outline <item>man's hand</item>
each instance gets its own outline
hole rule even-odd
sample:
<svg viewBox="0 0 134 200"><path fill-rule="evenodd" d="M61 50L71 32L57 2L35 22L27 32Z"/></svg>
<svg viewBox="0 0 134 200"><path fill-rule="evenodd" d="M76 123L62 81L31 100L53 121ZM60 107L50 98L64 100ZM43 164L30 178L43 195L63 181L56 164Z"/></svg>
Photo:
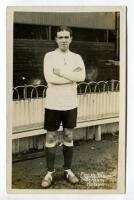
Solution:
<svg viewBox="0 0 134 200"><path fill-rule="evenodd" d="M53 71L53 73L59 76L61 76L60 73L61 73L61 69L59 68L54 68ZM73 72L78 72L82 70L80 67L78 67L74 69Z"/></svg>
<svg viewBox="0 0 134 200"><path fill-rule="evenodd" d="M59 76L60 76L60 68L54 68L53 71L53 73Z"/></svg>

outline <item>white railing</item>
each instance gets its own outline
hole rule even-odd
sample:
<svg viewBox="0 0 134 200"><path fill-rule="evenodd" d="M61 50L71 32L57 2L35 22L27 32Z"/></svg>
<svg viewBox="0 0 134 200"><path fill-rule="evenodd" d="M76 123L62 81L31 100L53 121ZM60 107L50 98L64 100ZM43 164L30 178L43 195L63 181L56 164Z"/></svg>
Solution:
<svg viewBox="0 0 134 200"><path fill-rule="evenodd" d="M119 116L119 81L118 81L112 80L114 81L106 82L102 81L98 82L82 83L78 84L78 122L79 122L102 119L108 118L115 117ZM43 128L44 114L45 100L45 96L46 86L19 86L15 88L14 89L14 95L15 93L17 100L16 98L13 102L13 122L12 126L13 128L13 132L20 132L26 130L32 130L36 129ZM41 96L40 98L39 89L41 87L43 88L41 92ZM22 94L18 91L22 88ZM28 95L28 89L31 88L31 89Z"/></svg>

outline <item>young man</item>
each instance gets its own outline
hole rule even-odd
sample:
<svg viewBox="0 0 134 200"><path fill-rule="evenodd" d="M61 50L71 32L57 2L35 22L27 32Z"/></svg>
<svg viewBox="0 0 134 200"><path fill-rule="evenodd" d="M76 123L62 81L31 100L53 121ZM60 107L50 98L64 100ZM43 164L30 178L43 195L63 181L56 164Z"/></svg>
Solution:
<svg viewBox="0 0 134 200"><path fill-rule="evenodd" d="M41 183L42 187L46 188L50 186L53 180L53 176L55 171L54 168L55 153L57 142L57 130L58 130L62 121L63 129L63 145L64 167L64 173L65 177L69 182L73 184L78 183L78 179L72 171L71 168L73 152L73 128L76 127L77 111L77 86L76 82L85 81L85 68L84 63L80 55L74 53L69 50L70 43L72 42L72 32L70 28L62 26L57 29L56 36L56 42L59 47L55 50L46 54L44 58L44 75L47 82L48 86L46 94L45 109L45 120L44 127L47 131L46 138L46 155L47 169L48 171L46 175L43 179Z"/></svg>

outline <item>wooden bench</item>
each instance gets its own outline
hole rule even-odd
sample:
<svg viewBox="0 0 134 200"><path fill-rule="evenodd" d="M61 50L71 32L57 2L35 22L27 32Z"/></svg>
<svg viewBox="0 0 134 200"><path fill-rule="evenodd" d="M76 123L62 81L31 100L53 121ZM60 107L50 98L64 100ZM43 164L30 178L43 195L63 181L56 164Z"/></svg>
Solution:
<svg viewBox="0 0 134 200"><path fill-rule="evenodd" d="M109 116L101 118L89 120L82 120L77 122L77 127L75 128L81 128L93 126L97 126L97 132L95 134L95 139L96 141L100 141L101 139L101 133L102 133L101 129L101 125L106 124L114 123L119 122L119 116L111 116L107 117ZM12 140L28 137L35 136L39 135L46 134L46 130L43 129L43 123L38 123L40 124L32 124L28 126L16 127L13 128ZM62 126L59 127L61 128L57 131L63 131Z"/></svg>

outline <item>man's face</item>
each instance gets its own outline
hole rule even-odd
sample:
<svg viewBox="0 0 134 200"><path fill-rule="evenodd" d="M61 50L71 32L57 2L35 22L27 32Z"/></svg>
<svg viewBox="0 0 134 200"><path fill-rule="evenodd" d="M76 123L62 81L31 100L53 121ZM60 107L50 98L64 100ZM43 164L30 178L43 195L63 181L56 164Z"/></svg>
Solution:
<svg viewBox="0 0 134 200"><path fill-rule="evenodd" d="M65 30L63 31L57 32L56 43L57 41L58 46L61 51L65 51L69 49L69 46L72 40L72 37L70 36L70 32L69 32Z"/></svg>

